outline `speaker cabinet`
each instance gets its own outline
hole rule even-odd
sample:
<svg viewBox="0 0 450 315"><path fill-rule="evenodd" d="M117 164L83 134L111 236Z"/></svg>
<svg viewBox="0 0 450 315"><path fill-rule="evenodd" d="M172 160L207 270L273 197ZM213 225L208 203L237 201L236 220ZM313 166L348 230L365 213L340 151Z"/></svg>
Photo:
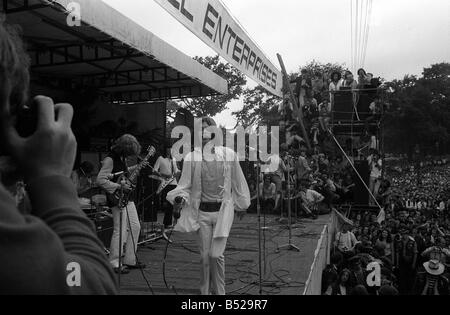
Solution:
<svg viewBox="0 0 450 315"><path fill-rule="evenodd" d="M341 92L337 92L334 96L334 106L333 108L334 120L336 123L340 121L351 121L354 110L353 109L353 93L350 91L343 91Z"/></svg>
<svg viewBox="0 0 450 315"><path fill-rule="evenodd" d="M355 185L354 192L354 203L361 205L369 205L369 193L361 180L355 173L354 175L354 181ZM355 167L363 179L365 184L369 187L370 175L370 170L368 162L365 160L360 161L355 161Z"/></svg>

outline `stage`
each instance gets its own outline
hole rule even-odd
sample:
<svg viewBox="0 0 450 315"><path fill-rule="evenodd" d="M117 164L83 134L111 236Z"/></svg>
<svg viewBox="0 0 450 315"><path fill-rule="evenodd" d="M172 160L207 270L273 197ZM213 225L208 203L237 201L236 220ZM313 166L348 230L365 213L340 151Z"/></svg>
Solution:
<svg viewBox="0 0 450 315"><path fill-rule="evenodd" d="M287 226L280 224L275 216L266 217L265 244L265 261L262 266L263 272L263 295L301 295L310 272L318 242L324 226L330 222L330 216L326 215L316 220L303 219L293 226L293 244L300 248L300 252L290 251L283 249L277 251L277 247L288 243L288 233ZM163 240L140 247L138 254L140 260L148 266L143 272L152 288L155 295L198 295L199 263L199 257L195 235L188 234L174 233L172 237L174 243L168 247L165 270L166 284L163 275L163 264L167 243ZM228 244L226 254L226 276L227 294L232 295L259 294L259 288L258 263L259 259L258 248L258 219L256 215L248 215L241 221L235 221ZM130 274L121 276L121 295L148 295L152 294L140 270L133 270ZM264 239L261 246L264 250Z"/></svg>

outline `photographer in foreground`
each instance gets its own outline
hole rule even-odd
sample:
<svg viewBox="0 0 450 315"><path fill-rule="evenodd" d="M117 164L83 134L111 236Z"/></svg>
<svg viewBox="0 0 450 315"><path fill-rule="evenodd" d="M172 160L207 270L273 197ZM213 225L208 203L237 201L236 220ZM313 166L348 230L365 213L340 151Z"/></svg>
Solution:
<svg viewBox="0 0 450 315"><path fill-rule="evenodd" d="M37 117L37 126L34 134L27 138L20 136L13 124L18 113L25 103L29 85L28 58L16 33L0 20L0 159L11 159L23 177L31 203L31 214L26 216L19 213L14 199L0 183L0 249L2 256L0 263L0 294L115 294L117 290L113 273L104 253L103 248L95 233L93 225L82 212L78 203L76 190L70 179L71 172L74 164L77 143L71 129L73 110L69 104L54 104L50 98L39 96L35 98L33 104Z"/></svg>

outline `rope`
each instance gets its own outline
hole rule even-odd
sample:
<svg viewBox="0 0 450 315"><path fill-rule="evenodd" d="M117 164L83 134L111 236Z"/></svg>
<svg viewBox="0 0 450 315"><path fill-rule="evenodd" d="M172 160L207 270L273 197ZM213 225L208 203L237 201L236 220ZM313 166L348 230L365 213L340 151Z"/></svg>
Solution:
<svg viewBox="0 0 450 315"><path fill-rule="evenodd" d="M366 40L364 49L363 60L363 65L365 64L366 56L367 52L368 42L370 34L370 30L371 20L372 14L373 0L369 0L368 19L367 27L366 32Z"/></svg>
<svg viewBox="0 0 450 315"><path fill-rule="evenodd" d="M355 42L353 30L353 0L350 0L350 15L351 33L351 68L353 71L355 63L354 58L354 46Z"/></svg>
<svg viewBox="0 0 450 315"><path fill-rule="evenodd" d="M370 190L370 189L365 182L354 165L353 161L351 161L351 160L346 153L335 136L329 128L328 130L329 134L330 134L337 145L342 152L361 181L366 189L381 211L383 210L383 209L375 197Z"/></svg>

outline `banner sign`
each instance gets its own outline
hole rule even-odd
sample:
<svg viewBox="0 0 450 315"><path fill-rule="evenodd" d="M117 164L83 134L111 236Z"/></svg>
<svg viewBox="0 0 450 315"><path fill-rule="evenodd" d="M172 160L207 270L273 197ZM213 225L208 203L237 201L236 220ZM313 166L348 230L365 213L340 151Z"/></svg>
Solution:
<svg viewBox="0 0 450 315"><path fill-rule="evenodd" d="M186 27L231 64L263 87L272 94L282 97L282 84L283 80L281 72L277 69L233 18L224 5L218 0L154 0Z"/></svg>

